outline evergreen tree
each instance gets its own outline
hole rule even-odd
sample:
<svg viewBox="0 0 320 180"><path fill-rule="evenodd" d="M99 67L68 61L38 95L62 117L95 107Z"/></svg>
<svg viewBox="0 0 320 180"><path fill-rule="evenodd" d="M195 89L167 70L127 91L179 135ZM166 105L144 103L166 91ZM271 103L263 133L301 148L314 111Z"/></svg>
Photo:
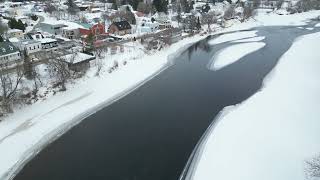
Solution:
<svg viewBox="0 0 320 180"><path fill-rule="evenodd" d="M85 47L84 45L83 49L84 47L83 52L88 53L92 53L94 50L94 46L95 38L94 34L90 33L85 39Z"/></svg>
<svg viewBox="0 0 320 180"><path fill-rule="evenodd" d="M131 5L134 10L137 10L137 8L140 2L143 2L140 0L129 0L129 4Z"/></svg>
<svg viewBox="0 0 320 180"><path fill-rule="evenodd" d="M17 23L18 27L17 29L19 29L23 31L24 32L26 28L26 25L20 20L18 20L18 25Z"/></svg>
<svg viewBox="0 0 320 180"><path fill-rule="evenodd" d="M112 7L111 8L115 10L118 10L118 6L116 2L114 2L113 4L112 2Z"/></svg>
<svg viewBox="0 0 320 180"><path fill-rule="evenodd" d="M190 9L191 11L190 6L188 0L181 0L181 2L182 12L189 13L190 13Z"/></svg>
<svg viewBox="0 0 320 180"><path fill-rule="evenodd" d="M155 8L157 12L162 12L167 13L168 0L153 0L153 5Z"/></svg>
<svg viewBox="0 0 320 180"><path fill-rule="evenodd" d="M33 21L37 21L38 20L38 16L36 15L32 15L30 16Z"/></svg>
<svg viewBox="0 0 320 180"><path fill-rule="evenodd" d="M21 29L19 30L25 31L26 27L25 26L21 20L17 21L16 19L12 18L11 18L8 23L8 26L12 29Z"/></svg>
<svg viewBox="0 0 320 180"><path fill-rule="evenodd" d="M197 20L196 27L199 31L201 28L200 18L198 16Z"/></svg>
<svg viewBox="0 0 320 180"><path fill-rule="evenodd" d="M77 10L78 12L78 7L77 6L74 2L73 0L67 0L67 3L68 9L67 9L70 14L76 14Z"/></svg>
<svg viewBox="0 0 320 180"><path fill-rule="evenodd" d="M209 7L208 2L206 5L202 6L202 13L208 13L209 9L210 11L210 5Z"/></svg>

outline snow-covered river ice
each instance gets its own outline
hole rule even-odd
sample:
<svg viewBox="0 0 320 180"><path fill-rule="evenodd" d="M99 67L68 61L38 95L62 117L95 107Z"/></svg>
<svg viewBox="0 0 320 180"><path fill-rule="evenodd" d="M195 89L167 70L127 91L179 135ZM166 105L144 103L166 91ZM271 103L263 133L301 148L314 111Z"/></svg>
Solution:
<svg viewBox="0 0 320 180"><path fill-rule="evenodd" d="M263 79L275 66L279 58L288 50L295 38L305 34L315 32L319 29L307 31L293 26L289 27L273 27L260 27L254 29L256 36L266 38L255 38L266 44L261 48L246 55L226 66L215 69L210 68L215 53L229 46L245 43L247 39L210 44L210 40L217 37L209 37L194 44L180 55L170 67L154 78L126 96L87 118L44 149L29 162L25 166L16 176L15 180L67 180L74 179L78 180L97 179L124 180L178 180L183 173L182 179L188 178L187 174L192 168L189 158L197 144L215 118L224 107L240 103L248 98L261 89Z"/></svg>

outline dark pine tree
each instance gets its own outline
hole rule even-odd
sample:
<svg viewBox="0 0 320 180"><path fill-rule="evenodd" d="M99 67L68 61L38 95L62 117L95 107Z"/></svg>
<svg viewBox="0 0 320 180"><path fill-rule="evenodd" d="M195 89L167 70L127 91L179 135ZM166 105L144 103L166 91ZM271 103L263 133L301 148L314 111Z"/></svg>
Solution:
<svg viewBox="0 0 320 180"><path fill-rule="evenodd" d="M157 12L162 12L167 13L167 11L168 1L166 0L153 0L153 5L155 8Z"/></svg>
<svg viewBox="0 0 320 180"><path fill-rule="evenodd" d="M128 2L132 7L134 10L137 10L138 5L141 1L142 3L142 0L129 0Z"/></svg>
<svg viewBox="0 0 320 180"><path fill-rule="evenodd" d="M196 27L199 31L201 28L200 18L198 16L197 20Z"/></svg>

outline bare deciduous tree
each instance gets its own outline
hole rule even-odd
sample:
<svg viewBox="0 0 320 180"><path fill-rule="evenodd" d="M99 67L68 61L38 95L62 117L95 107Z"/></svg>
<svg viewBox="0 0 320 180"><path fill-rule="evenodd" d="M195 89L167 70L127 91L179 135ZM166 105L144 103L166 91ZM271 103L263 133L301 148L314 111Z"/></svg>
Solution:
<svg viewBox="0 0 320 180"><path fill-rule="evenodd" d="M202 22L202 24L207 24L208 28L208 31L211 32L211 26L210 28L211 24L218 22L217 21L217 17L216 17L214 12L212 11L209 12L203 15L201 20Z"/></svg>
<svg viewBox="0 0 320 180"><path fill-rule="evenodd" d="M142 1L140 2L139 3L137 7L137 11L142 12L145 14L149 14L151 12L152 6L149 4L147 4Z"/></svg>
<svg viewBox="0 0 320 180"><path fill-rule="evenodd" d="M57 9L52 3L48 2L46 4L45 12L49 12L47 13L51 14L55 11L57 11Z"/></svg>
<svg viewBox="0 0 320 180"><path fill-rule="evenodd" d="M65 59L64 56L60 56L55 53L50 53L49 57L48 58L48 69L52 77L56 79L57 83L56 84L57 86L61 86L61 90L64 91L66 90L66 86L65 85L67 81L71 76L71 74ZM69 61L72 61L72 57L71 60Z"/></svg>
<svg viewBox="0 0 320 180"><path fill-rule="evenodd" d="M104 65L104 56L105 54L108 50L108 46L104 45L98 47L94 47L93 51L96 57L95 64L95 65L97 69L96 76L99 76Z"/></svg>
<svg viewBox="0 0 320 180"><path fill-rule="evenodd" d="M101 71L104 66L104 59L102 58L96 58L95 63L97 70L95 75L98 76L100 75Z"/></svg>
<svg viewBox="0 0 320 180"><path fill-rule="evenodd" d="M0 66L1 70L0 75L1 91L0 89L1 95L1 107L2 113L7 113L12 112L12 106L14 101L16 97L17 90L23 76L23 72L20 66L16 66L16 68L11 70L8 62L3 62Z"/></svg>
<svg viewBox="0 0 320 180"><path fill-rule="evenodd" d="M241 21L243 22L247 19L253 16L254 8L254 7L255 6L247 5L243 7L243 13Z"/></svg>
<svg viewBox="0 0 320 180"><path fill-rule="evenodd" d="M276 4L276 8L279 9L281 8L283 3L284 3L284 0L278 0Z"/></svg>
<svg viewBox="0 0 320 180"><path fill-rule="evenodd" d="M4 40L2 39L6 37L3 37L6 33L8 31L8 27L5 23L4 24L0 18L0 42L1 42Z"/></svg>
<svg viewBox="0 0 320 180"><path fill-rule="evenodd" d="M308 11L314 9L320 9L320 1L318 0L300 0L296 5L299 12L303 12Z"/></svg>
<svg viewBox="0 0 320 180"><path fill-rule="evenodd" d="M310 160L306 161L306 166L307 164L306 171L306 175L309 177L315 177L320 178L320 155L318 155L318 156Z"/></svg>
<svg viewBox="0 0 320 180"><path fill-rule="evenodd" d="M228 20L233 18L234 17L235 9L233 5L230 5L226 10L224 13L224 17L223 15L224 19Z"/></svg>
<svg viewBox="0 0 320 180"><path fill-rule="evenodd" d="M258 8L260 5L261 4L261 0L253 0L253 4L252 5L254 9Z"/></svg>
<svg viewBox="0 0 320 180"><path fill-rule="evenodd" d="M33 91L32 91L34 95L36 95L39 89L39 86L42 86L43 84L40 77L40 73L38 72L37 68L34 68L33 74L33 78L32 78L34 86L33 87Z"/></svg>

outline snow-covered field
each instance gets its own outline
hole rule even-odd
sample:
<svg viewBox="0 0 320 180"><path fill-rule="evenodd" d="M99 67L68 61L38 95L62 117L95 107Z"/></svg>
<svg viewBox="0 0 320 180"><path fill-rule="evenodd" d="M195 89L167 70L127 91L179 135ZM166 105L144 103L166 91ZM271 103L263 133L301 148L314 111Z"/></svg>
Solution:
<svg viewBox="0 0 320 180"><path fill-rule="evenodd" d="M320 83L319 79L320 75L320 54L319 50L320 42L320 32L318 32L297 38L291 48L282 56L274 70L265 78L263 89L244 102L235 106L225 108L216 119L214 124L208 129L207 134L202 142L201 146L198 150L199 156L193 162L189 177L194 180L214 179L225 180L243 179L248 180L282 180L286 179L295 180L301 180L306 179L305 172L305 161L319 154L320 150L320 145L319 141L320 133L320 104L319 99ZM278 16L273 14L258 16L259 21L247 23L248 28L256 26L267 25L304 25L312 18L319 16L320 11L314 11L301 14L286 16ZM245 24L239 25L241 29L246 29ZM221 61L228 60L228 58L222 58ZM230 62L220 62L225 65ZM232 27L233 31L238 28Z"/></svg>
<svg viewBox="0 0 320 180"><path fill-rule="evenodd" d="M107 58L108 63L104 66L109 66L112 61L117 60L120 65L118 69L109 74L106 67L99 77L89 74L95 74L95 72L88 72L87 76L91 78L84 78L73 84L68 84L68 90L54 95L43 101L39 101L34 104L18 109L4 120L0 124L0 180L9 178L28 158L40 150L42 146L46 144L79 122L86 117L104 107L138 87L167 67L170 63L170 59L175 57L176 53L186 46L203 38L202 36L195 36L183 40L153 55L140 54L135 60L129 60L127 56L131 53L126 51L126 55L117 55ZM125 67L121 62L127 61ZM137 53L137 49L132 53Z"/></svg>

